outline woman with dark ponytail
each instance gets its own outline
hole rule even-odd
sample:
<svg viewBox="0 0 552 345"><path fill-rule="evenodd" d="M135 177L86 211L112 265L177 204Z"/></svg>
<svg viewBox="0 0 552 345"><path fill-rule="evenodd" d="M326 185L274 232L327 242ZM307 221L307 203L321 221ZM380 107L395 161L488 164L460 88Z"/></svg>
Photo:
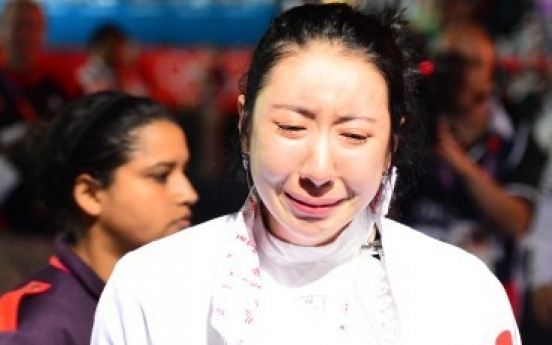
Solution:
<svg viewBox="0 0 552 345"><path fill-rule="evenodd" d="M101 292L117 261L126 253L152 241L176 232L191 224L191 207L197 200L197 195L184 172L189 158L186 140L182 129L168 111L152 100L116 92L102 92L83 97L67 107L51 121L40 126L33 141L36 187L44 206L55 220L56 227L61 233L49 265L0 298L0 344L25 344L32 342L39 344L80 345L89 343L95 308Z"/></svg>

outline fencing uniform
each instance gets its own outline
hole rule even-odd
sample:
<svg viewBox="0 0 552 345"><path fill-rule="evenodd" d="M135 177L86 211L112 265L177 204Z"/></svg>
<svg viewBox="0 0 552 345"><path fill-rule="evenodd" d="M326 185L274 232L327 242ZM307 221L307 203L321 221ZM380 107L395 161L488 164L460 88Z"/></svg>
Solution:
<svg viewBox="0 0 552 345"><path fill-rule="evenodd" d="M252 201L239 213L218 218L149 244L123 257L117 265L101 297L96 314L91 345L210 344L362 344L366 343L424 345L433 344L520 345L516 322L506 294L500 282L479 259L456 247L443 243L386 218L378 218L368 211L358 215L333 243L318 247L304 247L278 242L264 229L256 203ZM375 231L380 233L381 245L379 249L374 235Z"/></svg>

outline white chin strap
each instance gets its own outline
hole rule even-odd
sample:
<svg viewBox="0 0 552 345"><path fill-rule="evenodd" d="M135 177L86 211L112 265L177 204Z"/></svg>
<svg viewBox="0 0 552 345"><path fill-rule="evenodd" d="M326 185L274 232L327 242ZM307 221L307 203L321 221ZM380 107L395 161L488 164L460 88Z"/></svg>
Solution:
<svg viewBox="0 0 552 345"><path fill-rule="evenodd" d="M397 177L397 171L396 167L392 167L386 177L382 180L382 184L379 199L375 204L371 206L371 210L373 214L373 218L379 228L382 229L382 219L387 215L393 195L393 192L395 185Z"/></svg>

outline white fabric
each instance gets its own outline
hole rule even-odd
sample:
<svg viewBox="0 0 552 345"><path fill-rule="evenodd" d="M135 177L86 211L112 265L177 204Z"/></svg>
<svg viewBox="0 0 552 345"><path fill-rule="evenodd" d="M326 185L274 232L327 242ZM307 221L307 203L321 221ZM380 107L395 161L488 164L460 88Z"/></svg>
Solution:
<svg viewBox="0 0 552 345"><path fill-rule="evenodd" d="M108 282L98 305L91 344L137 345L206 344L212 345L225 344L219 333L211 326L212 300L220 269L225 266L226 256L237 234L247 231L243 215L239 213L212 220L145 246L121 258ZM501 285L482 262L458 248L445 244L388 219L382 219L382 236L386 267L393 296L399 316L401 334L405 344L412 345L444 344L451 345L495 345L497 336L504 331L512 332L514 345L520 344L516 323L506 295ZM338 344L361 344L363 339L345 339ZM331 338L316 344L336 344ZM267 343L255 343L259 345L269 344L272 339L264 339ZM289 330L272 328L272 332ZM341 273L337 277L353 273Z"/></svg>
<svg viewBox="0 0 552 345"><path fill-rule="evenodd" d="M384 335L378 321L382 320L378 306L381 302L389 299L380 297L380 286L386 283L380 261L369 255L360 255L359 244L366 242L374 230L370 216L366 213L356 218L350 226L333 242L325 246L313 247L302 247L283 242L272 236L265 230L260 216L254 229L264 229L257 232L256 240L258 244L263 286L260 298L264 312L260 333L263 339L255 340L256 344L371 344L394 343L394 339L383 340ZM383 314L394 315L393 311L385 310ZM388 289L381 289L389 294ZM281 329L289 330L281 333Z"/></svg>
<svg viewBox="0 0 552 345"><path fill-rule="evenodd" d="M267 324L272 328L276 324L274 315L279 318L276 306L267 306L266 294L281 289L275 285L268 292L262 277L262 270L273 266L263 267L263 263L259 261L258 249L267 253L271 242L267 241L261 242L265 247L258 247L256 235L266 233L260 215L260 209L254 189L242 212L245 225L230 244L229 251L217 274L212 305L212 325L225 340L228 345L270 343L266 339L277 339L281 332L272 333L266 329ZM294 267L302 266L309 257L312 265L320 276L330 273L333 269L327 259L320 256L326 253L336 259L345 256L346 260L338 265L347 263L356 257L360 251L361 245L365 243L373 223L380 225L382 217L387 213L396 178L396 169L392 168L390 174L384 177L379 191L364 215L359 215L339 237L338 241L318 248L306 247L298 247L288 246L288 253L280 253L277 261L281 262L292 254L290 250L301 253L302 259L296 260ZM330 308L323 313L326 320L334 319L322 328L328 332L319 332L315 335L327 340L335 338L335 330L343 337L350 333L350 328L345 319L348 319L348 305L354 304L353 297L345 298L341 293L334 291L330 299L336 308ZM399 337L397 327L374 327L374 331L381 338L390 339L383 344L394 345ZM288 268L287 270L275 275L276 281L283 283L297 281L298 276L306 272L299 268L300 273ZM345 283L336 278L323 278L318 283L329 281L325 284L340 286ZM376 315L366 315L365 321L387 319L388 316ZM391 309L373 305L364 310L390 311ZM386 272L381 272L382 279L373 279L372 285L376 282L386 282ZM375 286L374 295L379 291L389 291L386 287ZM298 343L304 343L307 339L296 339ZM277 294L271 294L270 298L277 298ZM287 290L282 297L290 296ZM279 249L283 249L284 244L280 242ZM279 341L290 342L291 338ZM273 259L279 253L273 252ZM307 331L302 335L315 333ZM271 243L276 244L276 238ZM272 273L278 273L274 268ZM294 299L302 297L296 295Z"/></svg>

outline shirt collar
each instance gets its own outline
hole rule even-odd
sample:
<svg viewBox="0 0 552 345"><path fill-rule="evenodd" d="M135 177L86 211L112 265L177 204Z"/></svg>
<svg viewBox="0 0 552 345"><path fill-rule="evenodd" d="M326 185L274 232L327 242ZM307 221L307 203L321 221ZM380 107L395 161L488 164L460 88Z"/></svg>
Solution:
<svg viewBox="0 0 552 345"><path fill-rule="evenodd" d="M69 245L71 241L70 235L65 235L60 237L56 240L54 249L55 253L62 265L66 267L68 270L94 298L99 299L105 285L105 284L91 268L81 259L76 255Z"/></svg>

